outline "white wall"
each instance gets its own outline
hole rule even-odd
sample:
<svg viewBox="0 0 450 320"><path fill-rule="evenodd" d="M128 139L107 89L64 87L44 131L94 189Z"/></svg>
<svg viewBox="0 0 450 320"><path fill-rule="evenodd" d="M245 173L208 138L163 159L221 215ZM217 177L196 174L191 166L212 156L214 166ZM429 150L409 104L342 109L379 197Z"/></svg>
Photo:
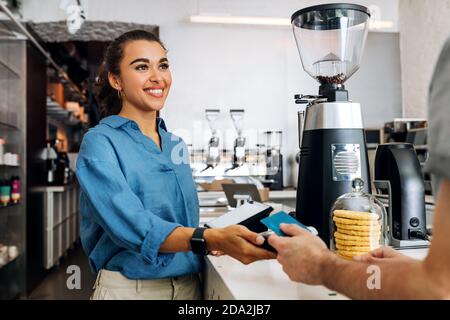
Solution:
<svg viewBox="0 0 450 320"><path fill-rule="evenodd" d="M82 0L88 20L120 21L160 25L160 36L168 48L174 82L163 116L170 129L178 131L193 147L202 147L210 135L204 116L204 108L221 108L223 116L218 125L225 134L225 146L231 148L234 136L233 127L227 111L232 108L242 108L246 109L245 128L257 131L276 129L283 130L285 162L297 152L297 112L299 108L294 102L294 93L317 94L318 84L303 71L291 29L287 27L213 25L192 24L188 22L189 15L203 13L227 13L238 15L290 17L292 13L303 7L329 1L293 0L274 1L264 0L157 0L150 1L133 0ZM350 80L347 87L353 100L362 103L365 123L369 127L379 126L393 118L401 115L400 63L397 33L370 33L361 69ZM23 0L23 17L37 22L66 19L64 12L58 8L59 0ZM383 20L391 20L395 23L391 31L397 31L398 0L374 0L370 1L349 1L367 5L375 3L381 7ZM289 185L291 181L288 167L285 180Z"/></svg>
<svg viewBox="0 0 450 320"><path fill-rule="evenodd" d="M399 6L400 14L399 25L401 36L402 83L403 87L403 112L406 117L427 117L427 106L428 90L433 71L441 49L445 41L450 34L450 0L400 0Z"/></svg>

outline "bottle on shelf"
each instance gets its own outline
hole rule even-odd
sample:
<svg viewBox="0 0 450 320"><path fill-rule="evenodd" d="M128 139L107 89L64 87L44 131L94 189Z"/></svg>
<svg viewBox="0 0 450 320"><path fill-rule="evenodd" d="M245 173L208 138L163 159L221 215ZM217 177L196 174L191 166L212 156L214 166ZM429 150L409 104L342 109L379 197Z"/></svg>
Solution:
<svg viewBox="0 0 450 320"><path fill-rule="evenodd" d="M8 247L5 245L1 243L0 244L0 267L2 267L7 264L9 259L8 258Z"/></svg>
<svg viewBox="0 0 450 320"><path fill-rule="evenodd" d="M11 202L15 204L19 202L21 197L21 184L20 177L18 176L13 176L11 179Z"/></svg>
<svg viewBox="0 0 450 320"><path fill-rule="evenodd" d="M68 155L66 152L62 152L64 153L61 153L61 157L63 165L63 184L66 185L70 183L71 181L70 162Z"/></svg>
<svg viewBox="0 0 450 320"><path fill-rule="evenodd" d="M1 138L0 139L0 165L3 164L4 148L5 143L6 143L5 139Z"/></svg>
<svg viewBox="0 0 450 320"><path fill-rule="evenodd" d="M47 141L46 151L46 155L45 159L46 161L47 175L47 185L51 185L55 184L55 176L56 168L57 162L56 164L57 157L57 153L52 145L51 141Z"/></svg>
<svg viewBox="0 0 450 320"><path fill-rule="evenodd" d="M19 156L20 155L8 152L3 155L3 164L9 166L19 166Z"/></svg>
<svg viewBox="0 0 450 320"><path fill-rule="evenodd" d="M6 206L10 203L11 197L11 187L8 180L1 180L0 183L0 205L2 206Z"/></svg>

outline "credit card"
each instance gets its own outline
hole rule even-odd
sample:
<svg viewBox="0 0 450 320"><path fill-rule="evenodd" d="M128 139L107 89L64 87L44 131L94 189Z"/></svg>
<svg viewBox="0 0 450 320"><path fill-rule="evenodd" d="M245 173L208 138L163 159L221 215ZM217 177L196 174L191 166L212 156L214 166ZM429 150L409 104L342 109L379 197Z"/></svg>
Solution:
<svg viewBox="0 0 450 320"><path fill-rule="evenodd" d="M286 236L286 234L281 231L280 226L281 223L291 224L295 224L304 229L310 232L311 232L307 227L285 212L281 211L277 213L265 218L260 220L265 226L274 232L279 236Z"/></svg>

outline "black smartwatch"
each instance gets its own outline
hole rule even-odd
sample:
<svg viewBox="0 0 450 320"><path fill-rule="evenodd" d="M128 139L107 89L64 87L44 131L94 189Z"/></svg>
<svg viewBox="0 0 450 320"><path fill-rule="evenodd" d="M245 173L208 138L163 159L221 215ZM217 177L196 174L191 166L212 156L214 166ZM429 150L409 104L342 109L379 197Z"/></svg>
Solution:
<svg viewBox="0 0 450 320"><path fill-rule="evenodd" d="M194 254L201 255L206 255L209 253L207 249L206 242L206 241L203 236L204 232L207 229L205 228L200 227L195 229L191 239L190 241L191 247L191 249Z"/></svg>

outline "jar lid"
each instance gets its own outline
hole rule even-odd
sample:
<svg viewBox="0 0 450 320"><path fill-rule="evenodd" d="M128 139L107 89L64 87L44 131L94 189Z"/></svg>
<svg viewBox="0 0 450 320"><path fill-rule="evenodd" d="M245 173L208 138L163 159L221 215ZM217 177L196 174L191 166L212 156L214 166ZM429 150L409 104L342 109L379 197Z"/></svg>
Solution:
<svg viewBox="0 0 450 320"><path fill-rule="evenodd" d="M364 186L365 182L359 178L357 178L352 181L352 191L344 194L337 198L333 206L334 209L347 210L361 212L374 212L379 211L382 206L384 210L383 204L373 195L369 193L364 192Z"/></svg>

